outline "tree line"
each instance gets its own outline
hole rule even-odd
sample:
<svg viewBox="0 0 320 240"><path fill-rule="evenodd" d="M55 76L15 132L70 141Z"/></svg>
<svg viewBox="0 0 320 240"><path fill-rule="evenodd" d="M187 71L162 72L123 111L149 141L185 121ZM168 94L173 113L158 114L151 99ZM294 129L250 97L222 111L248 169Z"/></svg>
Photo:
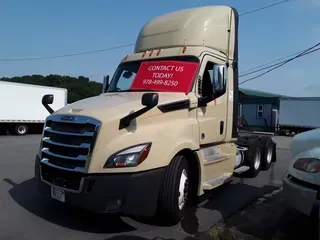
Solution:
<svg viewBox="0 0 320 240"><path fill-rule="evenodd" d="M82 76L76 77L56 75L57 74L46 75L48 76L36 75L29 75L18 77L7 78L7 77L0 78L0 81L4 81L20 83L48 86L62 88L66 88L68 91L68 103L70 103L86 98L99 95L102 89L102 83L94 81L90 81L90 79L86 77Z"/></svg>

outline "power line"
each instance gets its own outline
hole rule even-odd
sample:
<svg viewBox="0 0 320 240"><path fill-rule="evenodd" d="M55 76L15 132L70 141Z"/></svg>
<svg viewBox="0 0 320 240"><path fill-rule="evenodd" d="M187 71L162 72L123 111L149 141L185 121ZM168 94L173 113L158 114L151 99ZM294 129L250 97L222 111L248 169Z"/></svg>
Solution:
<svg viewBox="0 0 320 240"><path fill-rule="evenodd" d="M267 65L271 63L276 62L282 59L285 59L292 56L302 53L304 51L300 51L294 54L292 54L286 57L284 57L280 59L272 61L266 64L265 64L252 68L252 70L254 69L258 69L259 70L252 71L251 71L247 73L240 75L238 76L241 77L242 77L253 74L257 72L264 71L262 70L268 69L275 66L279 65L287 61L285 60L268 66L265 65ZM305 52L302 56L306 54ZM265 67L261 68L263 66L267 66Z"/></svg>
<svg viewBox="0 0 320 240"><path fill-rule="evenodd" d="M304 51L299 51L291 54L277 59L263 64L257 66L246 70L241 72L243 73L242 74L246 74L244 73L249 72L253 70L258 69L262 67L266 66L272 63L279 62L277 61L283 60L296 55L303 52ZM243 76L245 75L241 75ZM239 77L241 77L240 75Z"/></svg>
<svg viewBox="0 0 320 240"><path fill-rule="evenodd" d="M0 62L4 62L23 61L42 60L48 59L52 59L68 57L84 55L113 50L127 47L132 46L135 44L133 43L128 43L130 44L121 45L108 48L101 49L90 51L75 53L67 54L52 56L39 57L19 58L0 58ZM285 3L290 1L292 0L285 0L279 2L255 9L239 14L239 16L242 16L257 12L265 9L277 6L277 5Z"/></svg>
<svg viewBox="0 0 320 240"><path fill-rule="evenodd" d="M113 47L96 50L84 52L67 54L61 55L52 56L42 57L21 58L8 58L0 59L0 61L7 62L16 61L35 60L39 60L50 59L68 57L75 56L84 55L101 52L108 51L112 50L126 47L134 45L134 43L130 43L132 44L128 44L116 46Z"/></svg>
<svg viewBox="0 0 320 240"><path fill-rule="evenodd" d="M269 8L276 6L280 4L282 4L290 1L292 0L286 0L282 1L269 5L253 10L240 14L238 15L241 16L253 13L259 11Z"/></svg>
<svg viewBox="0 0 320 240"><path fill-rule="evenodd" d="M305 50L301 53L296 56L289 59L285 61L284 61L276 66L254 77L248 79L239 83L239 85L253 80L266 74L294 60L301 57L312 53L320 50L320 46L319 48L315 48L318 47L320 44L320 42Z"/></svg>

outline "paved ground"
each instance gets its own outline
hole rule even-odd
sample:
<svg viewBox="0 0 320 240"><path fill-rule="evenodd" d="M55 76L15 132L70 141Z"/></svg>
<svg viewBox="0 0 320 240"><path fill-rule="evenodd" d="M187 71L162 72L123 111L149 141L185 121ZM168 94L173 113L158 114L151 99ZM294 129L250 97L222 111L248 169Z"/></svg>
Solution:
<svg viewBox="0 0 320 240"><path fill-rule="evenodd" d="M319 222L317 218L305 216L293 209L288 208L281 188L280 188L265 196L243 209L237 212L229 218L221 222L200 237L201 240L224 240L228 239L245 240L299 240L303 239L314 240L318 240Z"/></svg>
<svg viewBox="0 0 320 240"><path fill-rule="evenodd" d="M0 151L1 155L0 166L0 239L60 239L92 239L153 239L158 236L162 239L190 239L194 236L209 229L221 219L226 218L258 197L270 191L281 184L281 179L285 172L288 164L288 149L291 138L285 137L273 137L278 144L278 161L269 171L263 172L255 179L235 179L233 183L223 188L214 191L211 199L205 201L196 209L191 209L188 215L179 225L172 227L158 227L136 221L126 217L121 218L117 217L99 216L81 211L64 207L57 203L45 200L36 190L33 179L33 165L34 157L39 146L40 135L30 135L25 137L5 136L0 136Z"/></svg>

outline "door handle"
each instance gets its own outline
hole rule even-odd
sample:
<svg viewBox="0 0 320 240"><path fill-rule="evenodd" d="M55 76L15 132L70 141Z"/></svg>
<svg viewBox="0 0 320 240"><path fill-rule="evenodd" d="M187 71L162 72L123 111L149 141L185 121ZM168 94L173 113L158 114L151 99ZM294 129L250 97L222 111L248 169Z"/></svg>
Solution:
<svg viewBox="0 0 320 240"><path fill-rule="evenodd" d="M220 121L220 135L224 134L223 133L224 125L224 121Z"/></svg>

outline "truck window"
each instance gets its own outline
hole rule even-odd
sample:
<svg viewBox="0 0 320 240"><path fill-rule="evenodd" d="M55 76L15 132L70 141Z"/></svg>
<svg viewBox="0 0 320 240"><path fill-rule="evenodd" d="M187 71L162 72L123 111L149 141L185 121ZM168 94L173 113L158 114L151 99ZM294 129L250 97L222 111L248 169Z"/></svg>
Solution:
<svg viewBox="0 0 320 240"><path fill-rule="evenodd" d="M205 96L214 95L214 98L217 98L223 95L226 91L226 75L225 68L222 67L225 65L216 64L212 62L207 62L206 67L203 74L202 81L202 95Z"/></svg>
<svg viewBox="0 0 320 240"><path fill-rule="evenodd" d="M187 93L191 90L194 79L199 66L199 61L196 57L186 56L181 57L167 58L158 59L134 61L120 64L115 73L111 81L108 92L119 92L142 91L156 91L179 92L183 92Z"/></svg>

